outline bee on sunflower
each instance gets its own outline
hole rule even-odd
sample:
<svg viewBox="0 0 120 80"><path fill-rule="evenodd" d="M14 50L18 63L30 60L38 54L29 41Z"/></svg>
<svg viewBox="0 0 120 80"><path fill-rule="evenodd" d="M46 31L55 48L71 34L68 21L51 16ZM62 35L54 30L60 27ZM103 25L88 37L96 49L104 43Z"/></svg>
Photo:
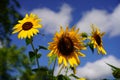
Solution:
<svg viewBox="0 0 120 80"><path fill-rule="evenodd" d="M30 15L26 14L26 16L22 19L24 20L20 20L19 19L18 24L16 24L13 28L13 33L12 31L13 34L18 32L19 34L18 33L18 38L22 39L25 38L29 38L29 39L38 33L39 33L39 32L38 28L42 28L42 25L38 23L41 22L41 19L38 18L37 15L31 13Z"/></svg>
<svg viewBox="0 0 120 80"><path fill-rule="evenodd" d="M102 34L99 29L93 24L92 25L91 24L92 30L90 38L92 45L93 43L93 48L97 48L98 54L103 53L101 54L106 54L106 52L103 46L103 43L102 38L105 33L106 32L102 32Z"/></svg>
<svg viewBox="0 0 120 80"><path fill-rule="evenodd" d="M49 54L48 53L48 57L51 57L53 55L57 55L58 59L58 63L59 65L63 63L63 64L65 67L68 66L68 62L71 67L72 67L76 66L80 64L80 61L78 57L79 56L85 57L85 54L81 53L80 50L84 50L87 48L84 46L83 39L84 38L82 38L80 33L78 33L79 31L79 29L76 30L75 27L72 27L70 30L67 26L65 31L62 27L61 25L60 30L60 32L58 32L60 33L56 32L53 39L53 42L49 42L49 44L48 49L51 50Z"/></svg>

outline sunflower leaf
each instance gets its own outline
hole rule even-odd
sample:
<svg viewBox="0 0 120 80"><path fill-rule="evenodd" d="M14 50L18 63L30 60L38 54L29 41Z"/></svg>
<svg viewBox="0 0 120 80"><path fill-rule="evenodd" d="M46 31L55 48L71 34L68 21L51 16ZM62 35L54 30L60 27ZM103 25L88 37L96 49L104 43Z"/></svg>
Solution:
<svg viewBox="0 0 120 80"><path fill-rule="evenodd" d="M41 46L40 44L39 49L49 50L44 46Z"/></svg>
<svg viewBox="0 0 120 80"><path fill-rule="evenodd" d="M56 57L58 56L54 54L54 56L53 54L50 58L49 56L48 66L49 65L54 61L55 61Z"/></svg>
<svg viewBox="0 0 120 80"><path fill-rule="evenodd" d="M76 73L76 67L74 66L72 67L71 65L70 68L73 72L75 75Z"/></svg>
<svg viewBox="0 0 120 80"><path fill-rule="evenodd" d="M89 43L88 45L90 48L93 53L94 51L94 44L93 43Z"/></svg>
<svg viewBox="0 0 120 80"><path fill-rule="evenodd" d="M32 44L30 43L33 41L32 38L28 39L30 38L26 38L26 45Z"/></svg>
<svg viewBox="0 0 120 80"><path fill-rule="evenodd" d="M62 75L58 75L57 78L57 80L69 80L71 79L67 76L65 76L61 74Z"/></svg>
<svg viewBox="0 0 120 80"><path fill-rule="evenodd" d="M35 53L33 51L29 51L29 55L31 63L35 58Z"/></svg>
<svg viewBox="0 0 120 80"><path fill-rule="evenodd" d="M88 34L84 32L82 33L82 37L88 37Z"/></svg>
<svg viewBox="0 0 120 80"><path fill-rule="evenodd" d="M108 63L105 63L113 69L120 69L120 68L114 66Z"/></svg>
<svg viewBox="0 0 120 80"><path fill-rule="evenodd" d="M37 54L37 58L40 58L42 56L39 52L39 54Z"/></svg>
<svg viewBox="0 0 120 80"><path fill-rule="evenodd" d="M79 77L74 74L72 74L68 75L77 79L79 79Z"/></svg>

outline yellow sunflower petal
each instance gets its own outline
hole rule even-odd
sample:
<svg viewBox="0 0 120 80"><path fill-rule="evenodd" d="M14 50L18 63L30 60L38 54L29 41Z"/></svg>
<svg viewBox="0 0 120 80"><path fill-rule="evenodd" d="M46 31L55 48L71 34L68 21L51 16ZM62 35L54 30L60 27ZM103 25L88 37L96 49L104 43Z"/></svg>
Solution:
<svg viewBox="0 0 120 80"><path fill-rule="evenodd" d="M92 33L91 31L92 35L90 41L91 39L91 43L93 43L94 48L97 48L98 54L103 53L101 54L106 54L106 52L103 47L102 38L102 36L106 33L104 32L101 33L99 29L94 25L92 23Z"/></svg>
<svg viewBox="0 0 120 80"><path fill-rule="evenodd" d="M49 57L53 55L54 50L50 51L50 52L47 56Z"/></svg>
<svg viewBox="0 0 120 80"><path fill-rule="evenodd" d="M37 29L31 29L31 30L33 34L36 34L40 31Z"/></svg>
<svg viewBox="0 0 120 80"><path fill-rule="evenodd" d="M56 32L53 39L53 42L50 42L48 47L50 51L51 49L51 51L53 50L55 51L56 49L56 53L54 53L58 55L58 64L62 64L63 62L64 66L67 66L69 62L70 66L74 66L74 65L78 66L79 63L80 65L80 61L78 55L79 57L78 51L86 49L84 48L86 47L82 46L83 44L83 40L80 36L81 34L79 33L79 29L76 30L74 26L72 29L69 29L69 27L66 27L65 31L62 27L61 25L60 28L60 32ZM85 56L83 55L81 54L81 56Z"/></svg>
<svg viewBox="0 0 120 80"><path fill-rule="evenodd" d="M34 36L32 35L36 35L39 31L38 28L42 28L42 25L38 23L42 20L40 19L35 15L31 13L29 16L27 13L23 19L18 21L18 25L17 23L13 28L13 33L12 31L13 34L18 32L19 34L18 33L18 38L22 38L20 39L25 38L30 38Z"/></svg>
<svg viewBox="0 0 120 80"><path fill-rule="evenodd" d="M74 66L73 62L72 57L69 57L68 60L69 64L73 67Z"/></svg>
<svg viewBox="0 0 120 80"><path fill-rule="evenodd" d="M22 39L24 35L23 31L24 32L23 30L19 32L18 37L20 39Z"/></svg>
<svg viewBox="0 0 120 80"><path fill-rule="evenodd" d="M65 57L63 57L63 60L64 66L67 66L67 61Z"/></svg>
<svg viewBox="0 0 120 80"><path fill-rule="evenodd" d="M58 59L58 64L60 65L61 64L63 59L62 60L62 56L59 56Z"/></svg>
<svg viewBox="0 0 120 80"><path fill-rule="evenodd" d="M86 55L80 52L78 52L78 55L83 57L87 56Z"/></svg>

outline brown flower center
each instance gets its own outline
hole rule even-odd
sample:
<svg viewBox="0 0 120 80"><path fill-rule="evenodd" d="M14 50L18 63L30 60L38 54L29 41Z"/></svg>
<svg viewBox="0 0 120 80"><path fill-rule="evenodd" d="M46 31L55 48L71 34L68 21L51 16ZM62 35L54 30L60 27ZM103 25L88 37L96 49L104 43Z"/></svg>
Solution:
<svg viewBox="0 0 120 80"><path fill-rule="evenodd" d="M98 45L100 45L102 41L101 42L101 37L99 35L95 35L95 37L94 37Z"/></svg>
<svg viewBox="0 0 120 80"><path fill-rule="evenodd" d="M32 28L33 24L31 22L27 22L23 24L22 27L23 30L28 30Z"/></svg>
<svg viewBox="0 0 120 80"><path fill-rule="evenodd" d="M74 49L74 45L72 41L69 37L63 36L59 41L57 46L59 51L62 55L68 56L72 53Z"/></svg>

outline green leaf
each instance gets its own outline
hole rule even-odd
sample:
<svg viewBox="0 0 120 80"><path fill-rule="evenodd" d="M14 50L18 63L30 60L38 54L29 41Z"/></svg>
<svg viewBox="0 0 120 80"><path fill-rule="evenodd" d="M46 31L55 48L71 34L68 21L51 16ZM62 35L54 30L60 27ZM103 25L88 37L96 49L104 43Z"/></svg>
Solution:
<svg viewBox="0 0 120 80"><path fill-rule="evenodd" d="M93 43L89 43L88 45L90 48L93 53L94 51L94 44Z"/></svg>
<svg viewBox="0 0 120 80"><path fill-rule="evenodd" d="M40 58L42 56L39 52L39 54L37 54L37 58Z"/></svg>
<svg viewBox="0 0 120 80"><path fill-rule="evenodd" d="M30 61L32 62L35 58L35 53L31 51L29 53Z"/></svg>
<svg viewBox="0 0 120 80"><path fill-rule="evenodd" d="M88 34L84 32L82 33L82 37L88 37Z"/></svg>
<svg viewBox="0 0 120 80"><path fill-rule="evenodd" d="M32 38L28 39L30 38L26 38L26 45L30 45L28 44L32 43L33 39L32 41Z"/></svg>
<svg viewBox="0 0 120 80"><path fill-rule="evenodd" d="M120 79L120 68L114 66L110 64L106 63L106 64L112 68L112 72L113 76L117 79Z"/></svg>
<svg viewBox="0 0 120 80"><path fill-rule="evenodd" d="M39 49L49 50L44 46L41 46L40 44Z"/></svg>
<svg viewBox="0 0 120 80"><path fill-rule="evenodd" d="M109 65L111 68L116 69L120 69L120 68L118 68L108 63L105 64Z"/></svg>
<svg viewBox="0 0 120 80"><path fill-rule="evenodd" d="M76 66L72 67L71 65L70 68L73 72L75 75L76 73Z"/></svg>
<svg viewBox="0 0 120 80"><path fill-rule="evenodd" d="M75 79L79 79L79 77L74 74L70 74L70 76L74 77Z"/></svg>
<svg viewBox="0 0 120 80"><path fill-rule="evenodd" d="M57 80L69 80L71 79L67 76L62 75L58 75L57 78Z"/></svg>
<svg viewBox="0 0 120 80"><path fill-rule="evenodd" d="M49 65L53 62L54 62L57 56L58 55L53 54L55 55L53 55L50 57L49 58L48 65Z"/></svg>

